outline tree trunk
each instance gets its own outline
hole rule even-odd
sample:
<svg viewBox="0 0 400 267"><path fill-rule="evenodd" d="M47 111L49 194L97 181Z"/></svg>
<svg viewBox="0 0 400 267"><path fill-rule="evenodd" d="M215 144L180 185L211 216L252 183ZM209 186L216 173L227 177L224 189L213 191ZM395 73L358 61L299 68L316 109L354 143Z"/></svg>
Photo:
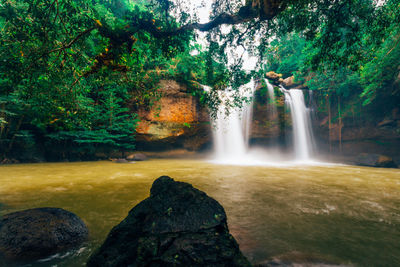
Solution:
<svg viewBox="0 0 400 267"><path fill-rule="evenodd" d="M0 118L4 118L2 119L6 120L5 111L5 103L2 103L1 107L2 111L0 115ZM0 141L2 137L2 135L3 133L5 128L5 124L1 124L0 129Z"/></svg>
<svg viewBox="0 0 400 267"><path fill-rule="evenodd" d="M328 121L329 137L329 149L331 153L332 151L332 146L331 142L332 138L331 131L332 126L331 123L331 116L330 99L328 94L326 97L326 100L328 108Z"/></svg>
<svg viewBox="0 0 400 267"><path fill-rule="evenodd" d="M341 110L340 101L340 97L338 94L338 108L339 124L339 149L341 153L342 151L342 121Z"/></svg>
<svg viewBox="0 0 400 267"><path fill-rule="evenodd" d="M20 128L20 127L22 124L24 118L23 114L18 121L18 122L16 126L15 131L11 139L8 147L7 152L8 154L11 151L16 135Z"/></svg>

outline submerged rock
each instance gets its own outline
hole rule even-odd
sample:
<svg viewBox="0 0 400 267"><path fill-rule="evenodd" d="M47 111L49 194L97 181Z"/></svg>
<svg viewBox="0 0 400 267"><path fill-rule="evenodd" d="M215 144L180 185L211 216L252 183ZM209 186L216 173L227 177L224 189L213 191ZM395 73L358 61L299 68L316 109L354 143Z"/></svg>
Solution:
<svg viewBox="0 0 400 267"><path fill-rule="evenodd" d="M130 161L144 161L148 159L146 155L142 153L134 153L136 154L132 154L126 157L127 160Z"/></svg>
<svg viewBox="0 0 400 267"><path fill-rule="evenodd" d="M88 238L88 229L82 220L76 215L63 209L57 208L36 208L7 214L0 218L0 252L6 259L13 260L20 260L37 259L51 255L73 247L79 245Z"/></svg>
<svg viewBox="0 0 400 267"><path fill-rule="evenodd" d="M201 191L184 182L176 182L169 177L163 176L155 180L150 191L150 196L132 209L123 221L112 229L103 245L92 255L87 264L88 267L95 266L250 266L250 264L240 251L238 245L235 240L229 233L225 211L218 202Z"/></svg>
<svg viewBox="0 0 400 267"><path fill-rule="evenodd" d="M382 155L378 154L374 154L362 153L357 156L356 160L356 164L361 166L382 167L391 168L395 168L399 167L397 165L392 158Z"/></svg>
<svg viewBox="0 0 400 267"><path fill-rule="evenodd" d="M129 161L127 159L123 158L119 158L115 159L112 159L112 162L117 163L129 163Z"/></svg>

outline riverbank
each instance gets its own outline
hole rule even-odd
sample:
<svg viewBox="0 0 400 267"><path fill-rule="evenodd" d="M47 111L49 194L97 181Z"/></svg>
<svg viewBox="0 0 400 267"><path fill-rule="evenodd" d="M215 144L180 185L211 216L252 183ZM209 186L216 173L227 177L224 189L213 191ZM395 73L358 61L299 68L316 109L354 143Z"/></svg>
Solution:
<svg viewBox="0 0 400 267"><path fill-rule="evenodd" d="M45 161L43 158L39 161L35 160L21 161L14 159L6 159L0 162L0 166L5 165L16 164L56 162L60 163L65 162L82 162L105 161L109 161L115 163L128 163L138 161L165 159L176 160L174 159L209 160L213 159L213 151L203 151L199 152L182 149L173 149L175 150L157 151L146 151L124 152L116 152L108 154L98 153L96 156L89 159L81 159L77 158ZM395 157L393 158L378 154L370 153L346 154L320 153L316 159L310 161L338 164L343 164L357 166L396 168L400 168L400 157ZM290 163L290 155L274 150L268 152L268 148L261 148L255 149L255 157L260 164L252 164L255 165L263 165L261 162L266 162L268 166L273 166L275 161L277 166L280 166ZM274 160L268 163L270 158ZM379 165L381 161L385 163L383 164Z"/></svg>

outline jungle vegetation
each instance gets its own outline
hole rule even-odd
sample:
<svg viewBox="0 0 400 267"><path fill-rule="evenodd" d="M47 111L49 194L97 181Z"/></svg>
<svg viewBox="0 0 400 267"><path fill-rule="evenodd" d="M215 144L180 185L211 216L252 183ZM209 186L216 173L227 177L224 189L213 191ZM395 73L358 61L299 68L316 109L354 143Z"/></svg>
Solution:
<svg viewBox="0 0 400 267"><path fill-rule="evenodd" d="M236 88L254 76L263 77L264 73L272 70L305 82L309 88L326 95L326 101L335 101L342 96L342 109L346 110L356 101L371 107L383 116L399 104L400 0L375 1L368 0L247 0L245 4L238 0L214 0L209 23L200 23L197 14L186 1L152 0L3 0L0 7L0 159L18 153L42 149L56 158L69 157L64 154L71 150L90 155L97 151L134 150L134 135L138 119L134 112L141 105L151 105L161 96L157 85L160 79L171 78L187 84L193 94L197 94L205 104L214 107L218 104L217 98L204 94L199 84L209 85L216 91L228 87ZM250 72L243 70L243 60L238 53L234 62L228 62L227 51L234 51L238 46L259 59L257 68ZM199 32L206 32L206 42L199 42ZM221 25L230 25L228 33L221 30Z"/></svg>

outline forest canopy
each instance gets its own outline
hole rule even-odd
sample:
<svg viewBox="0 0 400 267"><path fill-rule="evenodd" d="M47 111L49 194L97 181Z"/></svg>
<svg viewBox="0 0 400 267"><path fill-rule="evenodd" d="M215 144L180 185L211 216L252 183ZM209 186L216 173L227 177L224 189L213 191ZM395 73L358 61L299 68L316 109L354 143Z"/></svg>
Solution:
<svg viewBox="0 0 400 267"><path fill-rule="evenodd" d="M320 90L361 101L366 105L384 105L389 111L399 99L399 76L400 4L398 0L377 1L369 0L247 0L214 0L207 23L200 18L207 1L194 4L189 1L145 0L6 0L1 2L0 13L0 142L1 151L6 154L18 148L33 146L38 142L47 147L77 147L86 153L101 149L130 150L134 148L134 134L138 119L133 111L139 106L151 104L161 96L157 86L159 79L171 78L187 84L191 90L210 106L217 104L200 90L200 84L209 85L215 89L236 88L248 82L251 77L260 77L272 70L305 82L313 90ZM256 67L250 71L244 68L246 58L243 52L258 59Z"/></svg>

